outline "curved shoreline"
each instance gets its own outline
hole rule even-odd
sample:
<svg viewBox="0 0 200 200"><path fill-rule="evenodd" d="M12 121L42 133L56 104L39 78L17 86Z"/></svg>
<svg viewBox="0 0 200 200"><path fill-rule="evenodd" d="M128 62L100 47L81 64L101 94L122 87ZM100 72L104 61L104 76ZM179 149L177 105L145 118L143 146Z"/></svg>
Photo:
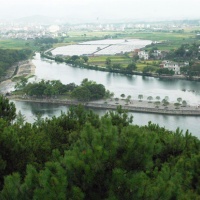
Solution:
<svg viewBox="0 0 200 200"><path fill-rule="evenodd" d="M106 104L104 100L95 101L87 102L81 102L73 100L65 99L66 100L52 99L28 99L10 96L9 99L12 99L16 101L28 102L41 103L47 103L63 105L74 105L76 106L80 104L87 108L106 109L116 110L118 106L122 106L122 108L128 111L133 112L150 113L154 114L171 115L195 116L200 116L200 108L193 106L179 107L179 109L175 109L174 105L170 104L167 108L162 105L160 105L157 109L154 104L146 101L143 101L131 100L131 103L127 104L126 104L124 100L121 100L117 103L113 100L106 101Z"/></svg>
<svg viewBox="0 0 200 200"><path fill-rule="evenodd" d="M87 64L80 64L78 65L72 62L67 63L63 60L64 61L58 60L56 61L54 56L45 55L47 54L45 53L49 51L47 51L40 54L48 60L54 60L54 61L67 64L68 65L72 65L76 67L83 68L87 69L100 71L105 72L117 73L127 75L137 75L146 77L150 77L164 79L180 80L195 81L200 81L200 77L190 77L183 75L171 75L173 76L167 75L160 75L153 73L145 73L137 71L128 72L123 70L118 69L114 69L110 70L104 67L91 65Z"/></svg>
<svg viewBox="0 0 200 200"><path fill-rule="evenodd" d="M14 78L18 78L24 76L22 77L27 77L31 76L35 74L35 70L36 66L33 64L32 60L25 60L27 61L22 61L17 64L14 66L12 66L12 70L11 74L7 77L1 82L0 83L0 93L4 93L9 92L9 89L6 88L10 88L14 87L14 82L11 80ZM2 90L4 89L5 91Z"/></svg>

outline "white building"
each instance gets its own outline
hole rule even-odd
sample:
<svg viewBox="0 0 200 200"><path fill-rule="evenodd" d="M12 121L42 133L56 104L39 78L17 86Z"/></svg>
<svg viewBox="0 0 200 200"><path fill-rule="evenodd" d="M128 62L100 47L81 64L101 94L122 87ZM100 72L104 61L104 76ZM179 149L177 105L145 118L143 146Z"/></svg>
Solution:
<svg viewBox="0 0 200 200"><path fill-rule="evenodd" d="M149 59L149 55L148 52L144 51L140 51L139 50L138 55L140 59L148 60Z"/></svg>
<svg viewBox="0 0 200 200"><path fill-rule="evenodd" d="M171 61L166 60L164 61L160 64L161 69L162 68L168 68L170 70L174 71L176 75L180 74L180 69L182 65L179 64L179 63Z"/></svg>
<svg viewBox="0 0 200 200"><path fill-rule="evenodd" d="M159 50L154 50L152 54L154 55L152 56L159 57L162 55L162 52Z"/></svg>

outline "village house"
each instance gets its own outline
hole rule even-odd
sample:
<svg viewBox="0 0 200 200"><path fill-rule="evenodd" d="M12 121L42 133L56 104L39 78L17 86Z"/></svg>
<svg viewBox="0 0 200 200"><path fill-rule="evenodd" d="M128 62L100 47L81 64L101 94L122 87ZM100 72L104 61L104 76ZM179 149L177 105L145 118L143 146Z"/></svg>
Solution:
<svg viewBox="0 0 200 200"><path fill-rule="evenodd" d="M180 68L184 65L180 65L179 63L167 60L163 61L162 62L160 65L160 68L168 68L169 70L173 70L177 76L178 75L180 74Z"/></svg>
<svg viewBox="0 0 200 200"><path fill-rule="evenodd" d="M153 56L157 57L161 57L162 53L160 50L154 50L152 54Z"/></svg>
<svg viewBox="0 0 200 200"><path fill-rule="evenodd" d="M140 51L139 50L138 55L140 59L148 60L149 58L149 53L145 51Z"/></svg>

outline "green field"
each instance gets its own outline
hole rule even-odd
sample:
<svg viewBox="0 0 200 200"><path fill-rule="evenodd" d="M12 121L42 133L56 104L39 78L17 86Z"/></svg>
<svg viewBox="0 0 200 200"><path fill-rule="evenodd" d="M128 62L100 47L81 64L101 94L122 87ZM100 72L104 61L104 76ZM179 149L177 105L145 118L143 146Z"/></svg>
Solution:
<svg viewBox="0 0 200 200"><path fill-rule="evenodd" d="M190 44L194 43L198 43L200 44L199 40L195 38L195 33L192 33L191 30L186 30L182 33L170 32L153 32L140 31L132 30L128 30L123 32L113 31L78 31L68 32L68 37L66 37L63 43L57 44L56 43L55 47L60 46L72 44L75 44L79 42L85 42L83 41L102 39L110 38L117 39L141 39L150 40L154 41L161 42L161 44L155 44L156 47L161 50L168 50L175 49L186 43ZM145 49L149 50L149 46Z"/></svg>
<svg viewBox="0 0 200 200"><path fill-rule="evenodd" d="M182 33L168 32L150 32L134 30L127 30L122 32L114 31L88 31L84 30L82 31L71 31L67 33L68 36L64 38L63 43L55 43L53 47L65 46L68 45L91 40L97 40L109 38L118 39L143 39L155 41L160 42L159 44L150 45L145 48L145 50L149 50L154 47L156 47L160 50L168 50L176 49L183 44L187 44L198 43L200 44L200 40L196 39L196 34L191 32L191 30L186 30ZM89 57L88 63L92 65L96 65L100 66L105 67L105 62L107 58L111 58L111 63L114 64L119 63L122 67L126 67L130 63L132 62L132 58L133 54L129 53L128 55L97 56ZM7 49L16 49L31 48L34 50L35 48L32 41L28 41L16 39L0 39L0 48ZM150 65L155 66L151 61L146 61L146 63L142 62L137 63L137 70L141 72L145 66Z"/></svg>
<svg viewBox="0 0 200 200"><path fill-rule="evenodd" d="M123 66L121 67L126 67L130 62L131 64L131 58L127 57L123 55L118 56L120 55L118 55L114 56L116 55L109 56L110 55L106 56L97 56L89 57L88 63L94 65L105 66L106 59L109 58L111 59L111 63L114 64L119 63Z"/></svg>
<svg viewBox="0 0 200 200"><path fill-rule="evenodd" d="M186 30L182 33L172 32L149 32L132 30L128 30L123 32L112 31L108 32L100 31L78 31L68 32L68 37L64 39L64 43L60 43L53 46L55 47L72 44L76 44L80 42L91 40L103 39L107 38L120 39L143 39L155 41L160 42L153 45L150 45L144 48L146 50L150 50L154 47L156 47L160 50L164 50L168 51L170 50L179 48L182 44L186 44L199 43L200 45L200 41L196 38L196 34L191 32L191 30ZM110 58L112 64L120 63L122 67L126 67L132 60L133 53L129 53L128 55L115 55L97 56L89 57L88 63L92 65L96 65L100 66L105 67L106 58ZM155 65L154 61L148 61L144 62L137 62L137 70L142 71L145 67L149 65L157 67L159 65Z"/></svg>
<svg viewBox="0 0 200 200"><path fill-rule="evenodd" d="M15 39L0 39L0 48L3 49L23 49L28 47L27 41L23 40Z"/></svg>

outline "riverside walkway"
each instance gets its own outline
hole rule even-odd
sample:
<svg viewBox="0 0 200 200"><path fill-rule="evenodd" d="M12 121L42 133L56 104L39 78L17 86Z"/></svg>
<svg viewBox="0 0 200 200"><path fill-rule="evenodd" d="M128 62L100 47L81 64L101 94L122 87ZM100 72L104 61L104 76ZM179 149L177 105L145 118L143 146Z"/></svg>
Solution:
<svg viewBox="0 0 200 200"><path fill-rule="evenodd" d="M90 108L105 109L110 110L108 109L116 110L118 106L122 106L123 109L133 112L152 113L162 114L171 115L175 115L196 116L200 116L200 109L196 106L192 106L188 105L184 107L181 106L175 107L173 103L170 103L167 107L162 105L162 103L158 106L155 105L153 101L152 102L144 101L132 100L127 104L124 99L119 99L117 102L113 99L106 100L102 100L86 102L82 102L74 100L64 99L55 99L49 98L51 99L41 98L42 99L34 98L22 98L14 96L10 96L9 98L18 101L32 102L41 103L50 103L64 105L78 105L80 104L86 107Z"/></svg>

